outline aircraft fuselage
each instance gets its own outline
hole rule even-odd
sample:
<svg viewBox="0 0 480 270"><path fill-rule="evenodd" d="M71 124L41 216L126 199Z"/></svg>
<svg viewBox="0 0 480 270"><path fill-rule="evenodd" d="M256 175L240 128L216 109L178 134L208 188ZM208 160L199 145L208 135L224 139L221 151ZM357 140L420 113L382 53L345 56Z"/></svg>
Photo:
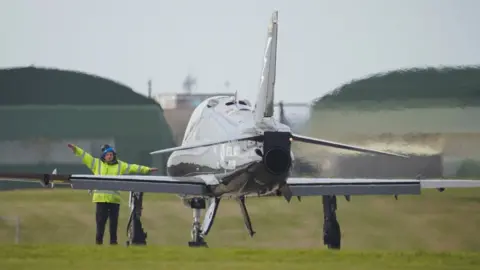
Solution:
<svg viewBox="0 0 480 270"><path fill-rule="evenodd" d="M226 96L216 96L208 99L201 103L193 112L186 129L182 146L199 143L222 140L237 137L241 135L267 135L263 141L240 141L211 146L173 152L170 156L167 163L167 173L171 176L192 176L202 174L214 174L219 182L212 186L212 196L234 196L254 194L263 195L275 192L282 187L289 175L294 157L290 147L290 128L271 118L266 118L260 125L255 122L252 109L248 101Z"/></svg>

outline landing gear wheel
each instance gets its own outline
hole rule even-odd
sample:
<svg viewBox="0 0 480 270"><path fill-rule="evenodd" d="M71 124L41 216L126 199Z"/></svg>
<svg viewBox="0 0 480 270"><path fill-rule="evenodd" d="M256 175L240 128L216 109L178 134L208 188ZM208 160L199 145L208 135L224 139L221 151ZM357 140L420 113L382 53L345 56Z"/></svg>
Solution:
<svg viewBox="0 0 480 270"><path fill-rule="evenodd" d="M337 220L331 220L329 226L330 224L328 231L326 244L329 250L330 249L335 249L339 250L341 247L341 235L340 226Z"/></svg>
<svg viewBox="0 0 480 270"><path fill-rule="evenodd" d="M189 241L188 243L189 247L208 247L208 246L203 237L200 224L199 222L194 222L193 227L191 234L192 241Z"/></svg>
<svg viewBox="0 0 480 270"><path fill-rule="evenodd" d="M197 236L192 237L192 241L189 241L188 243L189 247L208 247L208 245L205 241L203 237L199 234L195 235Z"/></svg>

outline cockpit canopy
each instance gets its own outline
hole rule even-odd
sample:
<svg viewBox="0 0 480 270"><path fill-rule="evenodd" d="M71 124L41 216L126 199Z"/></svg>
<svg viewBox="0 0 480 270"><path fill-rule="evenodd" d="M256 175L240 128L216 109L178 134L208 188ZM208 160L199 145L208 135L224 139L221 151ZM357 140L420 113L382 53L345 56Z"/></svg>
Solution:
<svg viewBox="0 0 480 270"><path fill-rule="evenodd" d="M244 99L238 99L240 100L236 100L237 106L239 109L240 110L251 110L251 104L248 100ZM232 97L230 100L225 103L226 106L230 106L235 105L235 98Z"/></svg>

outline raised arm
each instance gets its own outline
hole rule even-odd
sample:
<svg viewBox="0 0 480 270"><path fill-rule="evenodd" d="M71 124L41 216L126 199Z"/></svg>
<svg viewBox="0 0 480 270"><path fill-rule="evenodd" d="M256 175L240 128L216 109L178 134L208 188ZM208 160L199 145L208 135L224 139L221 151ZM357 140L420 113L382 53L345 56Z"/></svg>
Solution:
<svg viewBox="0 0 480 270"><path fill-rule="evenodd" d="M159 170L157 168L153 168L146 166L135 164L131 164L121 161L121 166L122 166L121 170L121 174L147 174L151 172Z"/></svg>
<svg viewBox="0 0 480 270"><path fill-rule="evenodd" d="M85 151L81 148L77 146L72 144L68 144L68 147L72 150L75 155L81 157L81 159L82 163L86 165L91 171L95 171L94 170L96 166L94 165L98 164L98 158L94 158L91 154Z"/></svg>

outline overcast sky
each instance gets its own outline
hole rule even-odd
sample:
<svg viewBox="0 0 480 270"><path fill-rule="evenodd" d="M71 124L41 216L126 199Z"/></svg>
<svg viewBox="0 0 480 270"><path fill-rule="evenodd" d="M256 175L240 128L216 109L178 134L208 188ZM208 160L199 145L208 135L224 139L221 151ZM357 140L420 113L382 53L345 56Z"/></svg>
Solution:
<svg viewBox="0 0 480 270"><path fill-rule="evenodd" d="M353 79L388 70L418 66L476 64L480 63L480 1L474 0L286 0L140 0L136 1L116 0L84 0L80 1L58 0L0 0L0 68L33 65L82 71L95 74L121 82L146 95L148 78L153 78L153 93L182 91L182 81L189 71L198 78L198 92L214 92L225 91L224 81L231 81L230 91L238 90L243 97L254 99L258 86L268 20L274 8L279 10L279 37L276 92L276 100L302 101L308 102Z"/></svg>

